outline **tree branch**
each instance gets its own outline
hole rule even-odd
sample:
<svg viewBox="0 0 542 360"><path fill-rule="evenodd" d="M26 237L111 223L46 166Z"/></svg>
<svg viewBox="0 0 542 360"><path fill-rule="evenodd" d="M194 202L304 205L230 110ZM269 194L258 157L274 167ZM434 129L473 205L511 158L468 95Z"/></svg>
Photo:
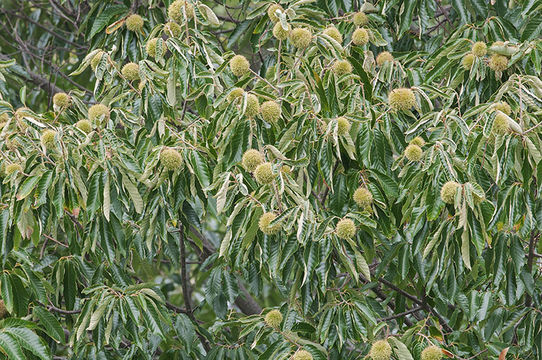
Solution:
<svg viewBox="0 0 542 360"><path fill-rule="evenodd" d="M179 227L179 237L180 253L181 275L181 282L184 301L185 303L186 313L188 316L194 323L197 327L197 321L193 313L192 309L190 296L189 289L189 280L187 275L186 266L186 251L184 241L184 234L183 227L181 224ZM196 331L204 348L208 352L210 348L209 344L205 336L204 336L198 331Z"/></svg>

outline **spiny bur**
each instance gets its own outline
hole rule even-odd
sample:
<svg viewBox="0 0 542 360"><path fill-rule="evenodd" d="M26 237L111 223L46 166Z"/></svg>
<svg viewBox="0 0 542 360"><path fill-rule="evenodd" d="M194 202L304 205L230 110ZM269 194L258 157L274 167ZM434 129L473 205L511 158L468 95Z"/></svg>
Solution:
<svg viewBox="0 0 542 360"><path fill-rule="evenodd" d="M354 193L353 195L353 199L359 207L365 208L369 208L372 205L373 201L373 196L371 192L366 188L362 187L359 187Z"/></svg>
<svg viewBox="0 0 542 360"><path fill-rule="evenodd" d="M274 101L266 101L261 105L260 109L261 115L264 121L268 122L269 123L275 123L280 119L281 113L281 108L280 104Z"/></svg>
<svg viewBox="0 0 542 360"><path fill-rule="evenodd" d="M307 29L303 28L294 28L290 33L289 39L293 46L299 49L304 49L308 47L312 40L312 36L311 32Z"/></svg>
<svg viewBox="0 0 542 360"><path fill-rule="evenodd" d="M96 123L101 120L103 119L107 121L108 119L109 121L110 113L109 107L103 104L95 104L90 107L88 111L88 117L91 122Z"/></svg>
<svg viewBox="0 0 542 360"><path fill-rule="evenodd" d="M408 160L416 162L421 160L423 155L423 151L420 146L413 144L411 144L406 147L405 152L405 156Z"/></svg>
<svg viewBox="0 0 542 360"><path fill-rule="evenodd" d="M272 226L269 226L271 222L276 219L276 215L274 213L270 212L265 212L260 218L258 224L259 227L262 232L267 235L271 235L276 233L281 230L281 226L280 224L276 224Z"/></svg>
<svg viewBox="0 0 542 360"><path fill-rule="evenodd" d="M503 101L501 101L493 104L491 108L494 111L500 111L504 113L508 116L510 116L512 112L512 110L510 106L507 102Z"/></svg>
<svg viewBox="0 0 542 360"><path fill-rule="evenodd" d="M332 38L340 44L342 44L343 39L342 35L338 29L335 26L331 25L330 24L322 33Z"/></svg>
<svg viewBox="0 0 542 360"><path fill-rule="evenodd" d="M354 44L359 46L367 44L369 41L369 35L368 31L364 28L357 28L352 35L352 41Z"/></svg>
<svg viewBox="0 0 542 360"><path fill-rule="evenodd" d="M59 108L65 108L70 106L71 104L71 97L67 94L63 92L58 92L60 93L56 93L53 97L53 104Z"/></svg>
<svg viewBox="0 0 542 360"><path fill-rule="evenodd" d="M180 153L176 150L168 147L169 148L164 148L161 152L160 156L160 160L163 166L168 170L176 170L180 168L182 164L182 157Z"/></svg>
<svg viewBox="0 0 542 360"><path fill-rule="evenodd" d="M475 42L472 46L471 51L474 56L478 57L482 57L486 55L487 53L487 46L484 42L478 41L480 42Z"/></svg>
<svg viewBox="0 0 542 360"><path fill-rule="evenodd" d="M388 360L391 358L392 350L390 345L387 340L378 340L372 344L369 354L372 360Z"/></svg>
<svg viewBox="0 0 542 360"><path fill-rule="evenodd" d="M457 190L460 186L460 184L454 181L449 181L444 184L441 189L440 194L441 198L445 203L450 204L454 204L455 197Z"/></svg>
<svg viewBox="0 0 542 360"><path fill-rule="evenodd" d="M184 0L177 0L170 4L168 11L168 17L178 23L182 23L184 18L183 7L186 14L187 19L190 19L194 17L194 9L192 4Z"/></svg>
<svg viewBox="0 0 542 360"><path fill-rule="evenodd" d="M376 62L378 66L382 66L387 62L392 62L394 61L394 57L393 56L390 52L386 51L382 52L376 57Z"/></svg>
<svg viewBox="0 0 542 360"><path fill-rule="evenodd" d="M339 238L344 239L350 239L355 236L356 231L356 227L354 223L351 219L342 219L337 223L336 228L336 233Z"/></svg>
<svg viewBox="0 0 542 360"><path fill-rule="evenodd" d="M421 360L440 360L444 357L443 356L442 350L438 347L433 345L430 345L423 350L421 354Z"/></svg>
<svg viewBox="0 0 542 360"><path fill-rule="evenodd" d="M230 60L229 65L231 70L234 75L238 77L244 76L250 72L250 64L246 58L242 55L236 55Z"/></svg>
<svg viewBox="0 0 542 360"><path fill-rule="evenodd" d="M262 154L257 150L253 149L249 149L243 154L242 159L242 164L245 169L250 172L254 171L258 165L262 164L264 161Z"/></svg>
<svg viewBox="0 0 542 360"><path fill-rule="evenodd" d="M467 53L463 58L461 63L463 67L465 70L469 70L471 69L475 59L475 56L471 53Z"/></svg>
<svg viewBox="0 0 542 360"><path fill-rule="evenodd" d="M313 360L313 358L311 354L308 351L304 350L299 350L289 359L294 360Z"/></svg>
<svg viewBox="0 0 542 360"><path fill-rule="evenodd" d="M246 107L245 114L248 118L252 118L257 115L260 111L260 106L259 101L257 96L253 94L248 94L246 98Z"/></svg>
<svg viewBox="0 0 542 360"><path fill-rule="evenodd" d="M236 87L231 90L227 96L227 98L230 103L238 99L244 95L244 91L242 88L238 87Z"/></svg>
<svg viewBox="0 0 542 360"><path fill-rule="evenodd" d="M134 63L128 63L123 66L123 67L121 71L122 74L128 81L132 81L139 80L140 76L139 75L139 68L138 64Z"/></svg>
<svg viewBox="0 0 542 360"><path fill-rule="evenodd" d="M169 36L176 38L180 37L182 33L182 29L180 25L173 21L168 21L164 26L164 33Z"/></svg>
<svg viewBox="0 0 542 360"><path fill-rule="evenodd" d="M283 40L287 39L291 29L291 27L288 23L287 28L288 29L284 29L281 22L277 22L274 26L272 32L274 37L279 40Z"/></svg>
<svg viewBox="0 0 542 360"><path fill-rule="evenodd" d="M418 136L410 140L409 144L413 145L417 145L421 147L425 145L425 141L422 137Z"/></svg>
<svg viewBox="0 0 542 360"><path fill-rule="evenodd" d="M5 168L5 174L8 176L16 172L21 172L22 174L23 169L21 165L16 163L10 163L12 164L8 164Z"/></svg>
<svg viewBox="0 0 542 360"><path fill-rule="evenodd" d="M495 117L492 129L494 133L499 134L504 134L508 132L510 128L508 117L503 113L498 113Z"/></svg>
<svg viewBox="0 0 542 360"><path fill-rule="evenodd" d="M276 310L272 310L266 314L265 319L265 323L269 326L273 328L279 328L281 324L283 319L283 315L280 311L275 309Z"/></svg>
<svg viewBox="0 0 542 360"><path fill-rule="evenodd" d="M82 119L77 122L75 126L80 130L86 133L87 133L91 132L92 128L92 125L90 121L86 119Z"/></svg>
<svg viewBox="0 0 542 360"><path fill-rule="evenodd" d="M132 14L127 18L125 23L127 28L129 31L138 32L142 30L144 24L144 20L143 19L140 15L136 14Z"/></svg>
<svg viewBox="0 0 542 360"><path fill-rule="evenodd" d="M361 11L354 14L352 19L353 23L357 26L364 26L368 24L368 18L366 14L362 11Z"/></svg>
<svg viewBox="0 0 542 360"><path fill-rule="evenodd" d="M413 91L407 88L399 88L391 91L388 98L389 104L392 109L398 111L403 111L410 110L411 108L416 106L416 98Z"/></svg>
<svg viewBox="0 0 542 360"><path fill-rule="evenodd" d="M275 177L275 175L273 171L271 163L267 162L264 162L256 167L254 171L254 176L257 182L264 185L272 183Z"/></svg>
<svg viewBox="0 0 542 360"><path fill-rule="evenodd" d="M147 54L151 57L156 57L156 53L157 45L159 38L151 38L146 44L145 49ZM166 49L167 51L167 46L165 42L162 42L162 45L164 49L161 51L165 52Z"/></svg>
<svg viewBox="0 0 542 360"><path fill-rule="evenodd" d="M350 122L344 117L341 116L336 119L337 123L337 132L339 136L343 136L347 134L350 130L351 126Z"/></svg>
<svg viewBox="0 0 542 360"><path fill-rule="evenodd" d="M42 131L42 133L40 139L42 146L46 149L54 149L56 145L55 142L56 131L49 129Z"/></svg>
<svg viewBox="0 0 542 360"><path fill-rule="evenodd" d="M333 71L336 75L340 76L344 75L349 74L351 73L353 69L352 66L349 61L345 60L336 60L333 65L332 68Z"/></svg>
<svg viewBox="0 0 542 360"><path fill-rule="evenodd" d="M268 8L267 13L270 20L274 23L275 23L279 22L279 18L276 14L277 9L278 10L282 12L285 10L278 4L271 4Z"/></svg>
<svg viewBox="0 0 542 360"><path fill-rule="evenodd" d="M490 58L488 64L489 68L496 72L501 72L507 69L508 67L508 59L506 56L498 54L493 54Z"/></svg>

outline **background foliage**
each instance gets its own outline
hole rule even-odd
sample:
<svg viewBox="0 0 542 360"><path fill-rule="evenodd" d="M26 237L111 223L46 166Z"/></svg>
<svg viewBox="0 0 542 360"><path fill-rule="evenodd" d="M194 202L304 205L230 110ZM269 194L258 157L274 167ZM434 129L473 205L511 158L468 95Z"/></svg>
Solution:
<svg viewBox="0 0 542 360"><path fill-rule="evenodd" d="M375 340L388 339L394 359L420 359L422 350L433 343L445 357L460 359L542 359L542 282L540 275L542 212L541 187L542 111L542 2L533 0L454 1L400 0L365 2L342 0L281 1L279 26L310 29L312 38L307 49L295 49L290 39L276 40L268 13L269 1L189 1L196 11L192 19L179 18L179 33L170 32L167 1L4 0L0 7L1 182L0 229L1 275L0 358L19 359L287 359L302 348L316 359L364 359ZM263 186L240 164L244 151L257 148L273 166L274 182ZM280 103L281 115L277 122L265 122L260 114L249 118L249 93L257 96L259 103L271 100ZM411 88L416 104L405 111L392 109L387 99L391 89ZM367 16L368 45L353 45L353 14L362 10ZM110 116L94 119L89 133L74 124L89 117L88 108L98 102L110 108ZM240 78L233 75L228 63L235 53L246 56L252 70ZM268 235L258 229L262 213L274 212L279 231ZM407 160L404 149L415 136L423 139L421 159ZM356 236L341 239L335 225L343 218L354 220ZM179 167L169 172L162 158L167 147L180 153ZM441 187L450 180L461 185L448 205L440 198ZM358 186L369 190L374 200L367 206L358 206L352 197ZM127 30L126 18L133 13L142 15L145 25L138 31ZM465 64L476 41L487 43L488 53ZM137 80L130 81L121 70L128 61L138 64ZM263 319L273 307L283 315L277 328ZM53 105L54 93L69 92L70 106ZM333 70L337 60L348 60L352 70L341 73ZM495 53L505 57L505 68L494 72ZM382 63L374 59L383 51L392 52L394 60ZM333 24L343 37L335 39L323 31ZM155 56L149 56L145 46L155 37ZM229 95L236 86L245 90L236 100ZM48 140L41 139L46 129L56 131ZM494 107L501 101L510 105L510 110Z"/></svg>

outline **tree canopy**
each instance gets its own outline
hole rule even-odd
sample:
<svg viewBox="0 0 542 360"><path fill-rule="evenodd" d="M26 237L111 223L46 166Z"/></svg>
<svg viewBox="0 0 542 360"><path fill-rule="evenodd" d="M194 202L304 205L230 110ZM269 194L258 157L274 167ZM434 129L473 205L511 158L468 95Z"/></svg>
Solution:
<svg viewBox="0 0 542 360"><path fill-rule="evenodd" d="M400 0L376 1L338 0L226 1L208 0L5 0L0 7L0 258L0 359L246 359L337 360L542 359L542 122L542 2L538 0Z"/></svg>

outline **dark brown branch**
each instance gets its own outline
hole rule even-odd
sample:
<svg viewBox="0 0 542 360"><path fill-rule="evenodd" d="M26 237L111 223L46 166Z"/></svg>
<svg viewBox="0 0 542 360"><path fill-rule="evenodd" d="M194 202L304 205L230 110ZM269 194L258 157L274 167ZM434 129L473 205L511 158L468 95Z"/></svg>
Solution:
<svg viewBox="0 0 542 360"><path fill-rule="evenodd" d="M254 298L250 294L243 284L239 283L239 287L241 294L235 299L235 303L239 308L245 315L249 315L258 314L262 312L262 308ZM214 245L202 234L199 231L195 226L191 225L189 229L203 244L203 253L197 249L198 255L203 262L207 257L216 252Z"/></svg>
<svg viewBox="0 0 542 360"><path fill-rule="evenodd" d="M194 315L192 309L189 288L189 279L187 275L186 266L186 252L184 240L184 235L183 226L180 224L179 231L180 260L181 268L181 282L184 301L185 303L186 313L191 320L197 325L197 320ZM196 331L201 342L206 351L210 351L210 346L205 336L198 331Z"/></svg>
<svg viewBox="0 0 542 360"><path fill-rule="evenodd" d="M381 277L377 280L385 285L415 303L421 306L426 310L434 315L439 321L439 322L446 332L450 333L454 331L448 324L446 320L434 309L430 306L426 302L407 292L394 285L394 284L385 279Z"/></svg>
<svg viewBox="0 0 542 360"><path fill-rule="evenodd" d="M423 309L423 307L422 306L418 306L404 312L400 313L390 316L379 319L379 321L383 321L382 322L396 319L410 314L414 313Z"/></svg>
<svg viewBox="0 0 542 360"><path fill-rule="evenodd" d="M527 262L527 271L528 273L532 273L533 266L534 262L534 258L536 257L536 247L539 237L540 239L540 234L537 234L534 229L533 231L532 229L529 241L529 246ZM528 294L527 293L525 300L525 306L529 308L532 304L532 297Z"/></svg>

